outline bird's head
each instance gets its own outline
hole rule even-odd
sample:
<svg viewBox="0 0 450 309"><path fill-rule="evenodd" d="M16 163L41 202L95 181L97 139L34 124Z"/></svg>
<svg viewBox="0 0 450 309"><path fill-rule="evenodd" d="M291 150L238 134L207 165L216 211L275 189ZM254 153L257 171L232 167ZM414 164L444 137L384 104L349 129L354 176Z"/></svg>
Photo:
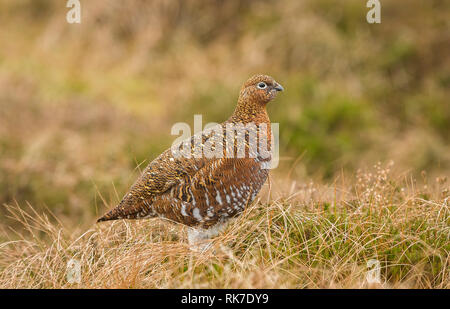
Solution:
<svg viewBox="0 0 450 309"><path fill-rule="evenodd" d="M263 115L267 116L265 108L268 102L275 98L278 92L285 89L271 77L266 75L254 75L243 84L240 93L237 106L232 116L233 121L245 122L254 121L256 117L260 117Z"/></svg>
<svg viewBox="0 0 450 309"><path fill-rule="evenodd" d="M245 102L256 103L264 106L270 101L275 98L278 92L285 89L270 76L264 75L254 75L249 79L245 82L241 89L240 94L239 101Z"/></svg>

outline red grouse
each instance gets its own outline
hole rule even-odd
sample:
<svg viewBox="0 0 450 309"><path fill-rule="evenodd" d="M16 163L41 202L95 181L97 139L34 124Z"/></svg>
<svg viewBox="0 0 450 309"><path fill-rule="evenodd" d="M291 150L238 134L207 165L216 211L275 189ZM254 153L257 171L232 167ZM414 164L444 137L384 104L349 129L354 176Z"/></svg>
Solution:
<svg viewBox="0 0 450 309"><path fill-rule="evenodd" d="M253 201L267 178L271 160L271 131L270 122L266 109L266 104L277 96L277 92L284 90L272 77L265 75L255 75L245 82L241 89L235 111L229 119L221 124L201 132L167 150L149 164L116 208L111 210L97 221L102 221L122 219L140 219L154 217L163 217L189 226L188 239L191 245L217 235L230 218L237 216Z"/></svg>

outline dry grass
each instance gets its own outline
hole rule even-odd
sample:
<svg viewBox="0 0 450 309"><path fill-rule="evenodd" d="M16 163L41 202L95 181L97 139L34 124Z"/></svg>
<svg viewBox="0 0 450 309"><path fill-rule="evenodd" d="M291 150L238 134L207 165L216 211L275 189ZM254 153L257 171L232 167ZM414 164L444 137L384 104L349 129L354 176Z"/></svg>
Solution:
<svg viewBox="0 0 450 309"><path fill-rule="evenodd" d="M390 175L390 168L376 165L372 170L358 173L356 179L337 179L334 186L329 187L312 183L300 187L296 182L284 183L275 182L260 195L260 199L228 227L224 234L215 239L213 249L203 253L190 252L185 240L185 227L156 219L141 221L122 221L92 226L90 230L74 232L70 227L34 211L32 207L8 207L10 213L26 229L13 240L2 243L0 247L0 288L367 288L450 288L449 258L450 216L448 183L442 178L419 188L414 180L405 176L395 178ZM366 264L369 259L378 259L381 264L381 283L369 285L366 281ZM66 278L67 264L70 259L80 260L82 275L80 284L69 284Z"/></svg>

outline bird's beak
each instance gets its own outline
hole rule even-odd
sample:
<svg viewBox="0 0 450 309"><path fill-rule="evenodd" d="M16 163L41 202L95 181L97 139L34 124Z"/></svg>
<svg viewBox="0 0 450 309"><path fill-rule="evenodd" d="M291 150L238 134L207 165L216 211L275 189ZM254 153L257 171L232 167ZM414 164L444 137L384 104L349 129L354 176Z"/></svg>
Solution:
<svg viewBox="0 0 450 309"><path fill-rule="evenodd" d="M275 83L274 88L275 90L279 91L283 91L284 90L283 86L278 83Z"/></svg>

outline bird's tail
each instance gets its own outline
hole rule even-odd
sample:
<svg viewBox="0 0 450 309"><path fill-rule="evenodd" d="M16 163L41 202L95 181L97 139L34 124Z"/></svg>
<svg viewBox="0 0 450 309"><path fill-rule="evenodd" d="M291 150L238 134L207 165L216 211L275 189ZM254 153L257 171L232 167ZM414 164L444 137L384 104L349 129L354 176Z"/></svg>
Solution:
<svg viewBox="0 0 450 309"><path fill-rule="evenodd" d="M127 196L114 208L105 214L97 220L97 224L99 222L112 220L125 219L140 219L149 216L151 212L150 204L145 201L140 199L136 199L131 196Z"/></svg>
<svg viewBox="0 0 450 309"><path fill-rule="evenodd" d="M120 211L118 211L118 207L116 207L105 214L97 220L97 224L99 222L105 221L114 220L120 219Z"/></svg>

